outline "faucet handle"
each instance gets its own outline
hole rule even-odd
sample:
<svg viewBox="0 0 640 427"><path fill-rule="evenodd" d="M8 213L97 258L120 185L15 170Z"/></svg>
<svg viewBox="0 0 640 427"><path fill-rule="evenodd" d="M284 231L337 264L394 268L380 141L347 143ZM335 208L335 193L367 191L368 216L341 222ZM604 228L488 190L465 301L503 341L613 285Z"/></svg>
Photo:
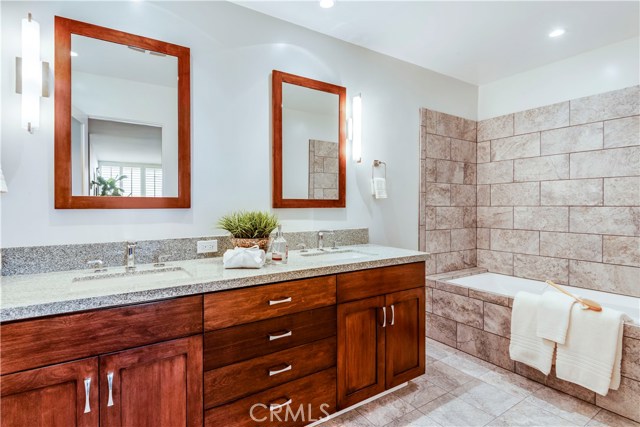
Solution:
<svg viewBox="0 0 640 427"><path fill-rule="evenodd" d="M297 248L301 248L301 252L307 252L306 245L303 243L296 245Z"/></svg>
<svg viewBox="0 0 640 427"><path fill-rule="evenodd" d="M107 270L104 266L104 262L101 260L97 259L95 260L91 260L87 262L87 264L90 269L94 269L94 272L103 272Z"/></svg>
<svg viewBox="0 0 640 427"><path fill-rule="evenodd" d="M336 242L338 241L334 239L332 244L332 248L330 248L334 250L338 249L338 248L337 244L340 242Z"/></svg>
<svg viewBox="0 0 640 427"><path fill-rule="evenodd" d="M169 255L157 255L156 259L156 263L154 263L154 267L161 267L165 266L165 263L169 261L170 257Z"/></svg>

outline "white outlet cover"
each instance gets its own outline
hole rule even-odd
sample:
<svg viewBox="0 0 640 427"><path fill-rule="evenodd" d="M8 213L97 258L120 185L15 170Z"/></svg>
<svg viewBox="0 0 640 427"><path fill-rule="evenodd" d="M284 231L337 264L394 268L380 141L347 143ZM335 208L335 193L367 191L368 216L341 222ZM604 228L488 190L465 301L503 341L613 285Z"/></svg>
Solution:
<svg viewBox="0 0 640 427"><path fill-rule="evenodd" d="M197 244L197 254L212 253L217 252L218 249L217 240L207 240L205 241L198 241Z"/></svg>

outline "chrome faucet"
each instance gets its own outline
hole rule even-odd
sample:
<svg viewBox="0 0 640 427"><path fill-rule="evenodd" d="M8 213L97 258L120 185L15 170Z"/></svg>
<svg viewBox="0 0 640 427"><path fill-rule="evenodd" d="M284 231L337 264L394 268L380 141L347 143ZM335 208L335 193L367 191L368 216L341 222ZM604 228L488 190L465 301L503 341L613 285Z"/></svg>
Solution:
<svg viewBox="0 0 640 427"><path fill-rule="evenodd" d="M317 234L317 249L322 250L324 249L324 235L325 233L333 235L335 234L334 231L330 230L319 230Z"/></svg>
<svg viewBox="0 0 640 427"><path fill-rule="evenodd" d="M127 242L126 259L126 269L129 270L134 270L136 267L135 260L135 256L136 242Z"/></svg>

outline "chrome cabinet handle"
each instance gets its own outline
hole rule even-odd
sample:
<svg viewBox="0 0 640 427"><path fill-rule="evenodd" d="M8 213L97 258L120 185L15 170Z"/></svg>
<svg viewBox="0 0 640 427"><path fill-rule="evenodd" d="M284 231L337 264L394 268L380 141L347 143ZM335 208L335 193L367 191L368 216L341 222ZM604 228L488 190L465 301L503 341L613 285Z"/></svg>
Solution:
<svg viewBox="0 0 640 427"><path fill-rule="evenodd" d="M292 331L289 330L281 334L276 335L271 333L267 334L269 335L269 341L271 341L287 337L292 336Z"/></svg>
<svg viewBox="0 0 640 427"><path fill-rule="evenodd" d="M272 404L274 403L269 404L269 410L272 412L276 410L289 405L292 403L292 399L290 397L287 401L281 404Z"/></svg>
<svg viewBox="0 0 640 427"><path fill-rule="evenodd" d="M91 378L85 378L84 380L85 394L85 404L84 413L89 413L91 412L90 403L90 392Z"/></svg>
<svg viewBox="0 0 640 427"><path fill-rule="evenodd" d="M395 322L395 311L393 303L391 306L391 311L392 315L390 325L393 326Z"/></svg>
<svg viewBox="0 0 640 427"><path fill-rule="evenodd" d="M284 372L292 370L292 365L290 364L285 367L279 370L269 369L269 376L273 376Z"/></svg>
<svg viewBox="0 0 640 427"><path fill-rule="evenodd" d="M109 391L107 407L113 406L114 405L113 398L113 379L114 373L110 371L107 375L108 385L108 391Z"/></svg>
<svg viewBox="0 0 640 427"><path fill-rule="evenodd" d="M386 327L387 316L386 311L386 307L382 307L383 315L383 324L382 326L383 328Z"/></svg>
<svg viewBox="0 0 640 427"><path fill-rule="evenodd" d="M282 299L276 300L269 300L269 304L270 306L279 304L291 302L292 301L292 297L287 297Z"/></svg>

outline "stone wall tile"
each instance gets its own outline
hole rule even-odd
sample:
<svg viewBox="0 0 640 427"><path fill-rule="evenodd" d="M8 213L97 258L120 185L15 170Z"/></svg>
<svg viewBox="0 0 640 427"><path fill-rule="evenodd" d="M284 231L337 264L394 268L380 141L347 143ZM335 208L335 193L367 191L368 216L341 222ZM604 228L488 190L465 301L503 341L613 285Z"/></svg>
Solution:
<svg viewBox="0 0 640 427"><path fill-rule="evenodd" d="M588 152L572 153L570 156L571 179L627 176L637 176L639 172L640 158L640 146L601 150Z"/></svg>
<svg viewBox="0 0 640 427"><path fill-rule="evenodd" d="M477 164L477 184L483 184L508 183L513 182L513 161L511 160L496 162Z"/></svg>
<svg viewBox="0 0 640 427"><path fill-rule="evenodd" d="M487 228L502 228L509 229L513 228L514 223L513 220L513 207L477 207L477 219L478 227Z"/></svg>
<svg viewBox="0 0 640 427"><path fill-rule="evenodd" d="M455 229L451 230L451 251L459 251L463 250L476 249L476 228L464 228L462 229Z"/></svg>
<svg viewBox="0 0 640 427"><path fill-rule="evenodd" d="M510 337L511 315L511 308L502 305L498 305L486 302L484 302L484 330L488 332L508 338Z"/></svg>
<svg viewBox="0 0 640 427"><path fill-rule="evenodd" d="M594 150L598 150L603 148L603 123L599 122L579 126L575 126L545 131L541 132L541 155L547 155L569 153Z"/></svg>
<svg viewBox="0 0 640 427"><path fill-rule="evenodd" d="M440 183L447 183L464 184L464 163L460 162L456 162L444 160L436 160L436 181Z"/></svg>
<svg viewBox="0 0 640 427"><path fill-rule="evenodd" d="M424 166L424 170L423 181L428 182L436 182L436 169L437 159L427 158L425 160Z"/></svg>
<svg viewBox="0 0 640 427"><path fill-rule="evenodd" d="M553 231L568 231L569 223L569 207L514 207L513 228L518 229Z"/></svg>
<svg viewBox="0 0 640 427"><path fill-rule="evenodd" d="M477 185L477 192L476 196L477 202L477 206L490 206L490 185Z"/></svg>
<svg viewBox="0 0 640 427"><path fill-rule="evenodd" d="M477 249L478 266L486 269L491 272L509 275L513 275L513 254L509 252L499 252L491 250L485 250Z"/></svg>
<svg viewBox="0 0 640 427"><path fill-rule="evenodd" d="M569 154L547 156L524 159L519 159L514 161L514 181L518 182L523 181L541 181L569 179Z"/></svg>
<svg viewBox="0 0 640 427"><path fill-rule="evenodd" d="M520 135L511 137L493 140L491 142L491 151L490 155L491 161L498 161L523 158L536 157L540 155L540 133L532 133L530 134Z"/></svg>
<svg viewBox="0 0 640 427"><path fill-rule="evenodd" d="M514 135L514 115L511 114L506 115L484 120L478 122L477 129L477 140L480 142Z"/></svg>
<svg viewBox="0 0 640 427"><path fill-rule="evenodd" d="M634 236L640 236L640 207L570 207L570 231L578 233L589 233Z"/></svg>
<svg viewBox="0 0 640 427"><path fill-rule="evenodd" d="M450 230L427 230L425 235L426 243L426 252L433 253L438 253L449 252L451 249L450 240Z"/></svg>
<svg viewBox="0 0 640 427"><path fill-rule="evenodd" d="M460 350L480 358L510 371L514 371L514 363L509 356L509 339L469 326L463 324L459 324L457 330L457 348Z"/></svg>
<svg viewBox="0 0 640 427"><path fill-rule="evenodd" d="M514 114L514 123L515 135L569 126L569 117L570 105L568 101L519 112Z"/></svg>
<svg viewBox="0 0 640 427"><path fill-rule="evenodd" d="M436 134L443 135L449 137L476 142L476 122L468 119L439 112L436 112Z"/></svg>
<svg viewBox="0 0 640 427"><path fill-rule="evenodd" d="M491 186L491 206L538 206L540 203L540 183L536 182L523 182L525 183L497 184Z"/></svg>
<svg viewBox="0 0 640 427"><path fill-rule="evenodd" d="M539 231L519 230L494 229L491 233L491 246L492 250L515 253L538 255L539 251Z"/></svg>
<svg viewBox="0 0 640 427"><path fill-rule="evenodd" d="M426 313L426 336L430 338L453 347L455 348L456 344L456 335L457 323L453 320L442 317L431 313Z"/></svg>
<svg viewBox="0 0 640 427"><path fill-rule="evenodd" d="M478 228L476 232L477 237L476 240L476 247L479 249L490 249L490 236L491 230L488 228Z"/></svg>
<svg viewBox="0 0 640 427"><path fill-rule="evenodd" d="M540 204L544 206L602 206L603 202L603 184L601 179L574 179L570 180L554 181L541 182L541 197Z"/></svg>
<svg viewBox="0 0 640 427"><path fill-rule="evenodd" d="M619 390L609 390L607 396L596 395L596 404L601 407L631 419L640 423L640 406L638 403L638 396L640 396L640 382L628 378L622 377Z"/></svg>
<svg viewBox="0 0 640 427"><path fill-rule="evenodd" d="M640 287L638 284L638 277L640 277L640 268L636 267L597 263L584 261L570 260L569 269L569 285L579 287L598 290L632 296L640 297Z"/></svg>
<svg viewBox="0 0 640 427"><path fill-rule="evenodd" d="M608 178L604 178L604 206L640 206L640 176L636 176L634 177Z"/></svg>
<svg viewBox="0 0 640 427"><path fill-rule="evenodd" d="M481 142L477 143L477 163L487 163L491 161L491 141Z"/></svg>
<svg viewBox="0 0 640 427"><path fill-rule="evenodd" d="M636 115L640 115L640 86L635 86L581 98L570 101L571 117L571 125L612 119Z"/></svg>
<svg viewBox="0 0 640 427"><path fill-rule="evenodd" d="M436 207L436 229L443 229L464 228L464 207Z"/></svg>
<svg viewBox="0 0 640 427"><path fill-rule="evenodd" d="M614 120L604 122L604 148L610 148L632 146L640 145L640 116L635 116Z"/></svg>
<svg viewBox="0 0 640 427"><path fill-rule="evenodd" d="M436 272L439 273L448 272L477 266L477 260L476 249L466 250L436 254Z"/></svg>
<svg viewBox="0 0 640 427"><path fill-rule="evenodd" d="M447 160L451 158L451 145L450 138L438 135L431 134L427 134L426 139L426 157L428 158L443 159Z"/></svg>
<svg viewBox="0 0 640 427"><path fill-rule="evenodd" d="M483 302L460 295L436 289L433 289L433 313L439 316L445 317L460 323L478 328L483 328Z"/></svg>
<svg viewBox="0 0 640 427"><path fill-rule="evenodd" d="M640 340L625 337L623 340L623 348L621 370L621 375L635 380L640 381Z"/></svg>
<svg viewBox="0 0 640 427"><path fill-rule="evenodd" d="M469 163L476 163L476 143L470 141L455 139L451 139L451 160Z"/></svg>
<svg viewBox="0 0 640 427"><path fill-rule="evenodd" d="M532 255L514 254L514 268L513 276L542 281L549 279L562 284L567 284L569 281L569 263L568 259L552 258Z"/></svg>
<svg viewBox="0 0 640 427"><path fill-rule="evenodd" d="M465 185L451 184L451 206L476 206L476 185Z"/></svg>
<svg viewBox="0 0 640 427"><path fill-rule="evenodd" d="M426 202L428 206L450 206L450 198L451 188L450 184L434 183L427 183L425 187L426 187Z"/></svg>
<svg viewBox="0 0 640 427"><path fill-rule="evenodd" d="M602 262L602 236L594 234L563 233L557 232L548 232L542 231L540 234L540 255L561 258L566 258L580 260Z"/></svg>
<svg viewBox="0 0 640 427"><path fill-rule="evenodd" d="M603 262L607 263L631 266L640 267L640 237L607 236L603 236Z"/></svg>
<svg viewBox="0 0 640 427"><path fill-rule="evenodd" d="M441 280L437 280L435 286L436 289L443 291L460 295L468 297L468 293L469 289L465 287L454 284L449 283Z"/></svg>
<svg viewBox="0 0 640 427"><path fill-rule="evenodd" d="M489 292L482 291L470 288L468 292L469 297L472 298L477 299L494 304L500 305L502 306L509 307L509 298L503 295L498 294Z"/></svg>

